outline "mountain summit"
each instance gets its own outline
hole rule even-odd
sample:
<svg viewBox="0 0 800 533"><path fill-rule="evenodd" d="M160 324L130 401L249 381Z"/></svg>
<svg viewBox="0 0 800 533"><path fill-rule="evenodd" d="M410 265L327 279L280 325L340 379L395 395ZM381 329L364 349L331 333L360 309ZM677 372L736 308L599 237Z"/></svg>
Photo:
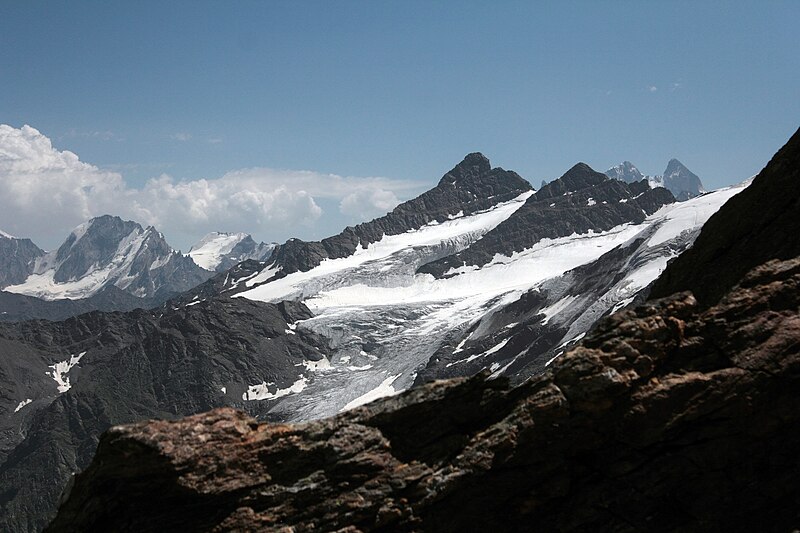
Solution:
<svg viewBox="0 0 800 533"><path fill-rule="evenodd" d="M250 234L243 233L210 232L193 246L187 255L199 266L209 271L224 272L241 262L250 259L258 261L263 261L267 259L277 245L276 243L256 243Z"/></svg>
<svg viewBox="0 0 800 533"><path fill-rule="evenodd" d="M59 248L36 259L30 275L21 283L6 287L4 291L38 297L46 300L87 298L112 285L138 298L148 298L185 291L207 279L210 275L169 246L161 233L151 226L146 229L136 222L123 220L117 216L104 215L90 220L76 227Z"/></svg>
<svg viewBox="0 0 800 533"><path fill-rule="evenodd" d="M29 239L20 239L4 232L0 231L0 288L9 285L21 283L32 273L36 260L46 253L38 247Z"/></svg>
<svg viewBox="0 0 800 533"><path fill-rule="evenodd" d="M485 175L491 171L491 165L489 159L480 152L475 152L469 154L458 164L450 171L443 176L437 186L442 186L448 184L458 184L479 178Z"/></svg>
<svg viewBox="0 0 800 533"><path fill-rule="evenodd" d="M664 187L673 192L678 200L682 201L705 192L703 185L699 177L690 170L678 160L673 158L668 163L663 175L663 179Z"/></svg>
<svg viewBox="0 0 800 533"><path fill-rule="evenodd" d="M630 161L624 161L624 162L606 171L606 175L612 178L629 183L637 182L648 178L640 172L638 168L633 165Z"/></svg>

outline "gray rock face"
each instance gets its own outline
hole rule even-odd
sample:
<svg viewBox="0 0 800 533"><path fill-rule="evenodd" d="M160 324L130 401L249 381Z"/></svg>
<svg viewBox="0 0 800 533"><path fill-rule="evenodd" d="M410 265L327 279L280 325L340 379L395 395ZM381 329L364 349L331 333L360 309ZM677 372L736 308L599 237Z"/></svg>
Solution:
<svg viewBox="0 0 800 533"><path fill-rule="evenodd" d="M101 267L110 264L119 252L120 243L133 234L141 233L142 229L140 225L131 221L124 221L118 217L106 215L92 219L72 232L58 249L53 259L54 275L54 280L60 283L76 280L84 275L96 265ZM164 251L159 242L156 242L156 253Z"/></svg>
<svg viewBox="0 0 800 533"><path fill-rule="evenodd" d="M39 248L29 239L20 239L8 236L0 232L0 288L20 283L24 281L32 272L37 259L46 253Z"/></svg>
<svg viewBox="0 0 800 533"><path fill-rule="evenodd" d="M706 192L699 177L693 173L679 161L676 159L671 159L668 163L663 175L663 179L664 187L671 191L679 202Z"/></svg>
<svg viewBox="0 0 800 533"><path fill-rule="evenodd" d="M445 276L450 270L465 266L484 266L497 254L509 255L532 246L543 238L555 238L592 231L603 231L627 222L637 224L664 205L676 201L671 193L663 188L650 189L645 181L627 184L594 171L586 164L579 162L560 178L549 183L530 197L521 208L478 241L463 251L427 264L419 268L418 272L431 274L438 278Z"/></svg>

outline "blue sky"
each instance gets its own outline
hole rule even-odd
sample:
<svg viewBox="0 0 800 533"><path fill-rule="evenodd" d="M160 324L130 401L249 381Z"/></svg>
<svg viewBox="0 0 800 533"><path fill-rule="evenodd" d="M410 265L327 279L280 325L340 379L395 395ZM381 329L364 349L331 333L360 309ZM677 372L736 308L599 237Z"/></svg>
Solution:
<svg viewBox="0 0 800 533"><path fill-rule="evenodd" d="M432 185L468 152L483 151L494 164L515 170L535 184L557 177L577 161L584 161L600 171L627 158L646 173L661 173L670 157L678 157L713 189L754 175L800 125L800 31L800 2L206 2L23 2L0 3L0 122L18 128L27 123L51 140L56 150L69 150L101 171L121 175L127 188L142 188L149 179L167 174L175 182L215 179L233 171L255 167L312 171L327 176L387 178L383 191L402 199ZM322 237L368 213L345 212L341 196L316 197L315 204L323 214L312 221L275 218L250 227L216 229L252 231L259 238ZM187 228L173 230L183 248L195 235ZM58 228L58 241L69 229Z"/></svg>

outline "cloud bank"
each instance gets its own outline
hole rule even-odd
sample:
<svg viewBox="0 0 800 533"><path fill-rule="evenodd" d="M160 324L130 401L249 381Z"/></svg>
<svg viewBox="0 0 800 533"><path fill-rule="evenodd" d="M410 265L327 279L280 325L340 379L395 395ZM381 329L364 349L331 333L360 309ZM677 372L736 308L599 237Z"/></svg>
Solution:
<svg viewBox="0 0 800 533"><path fill-rule="evenodd" d="M27 125L19 129L0 124L0 229L22 237L30 237L38 244L47 248L57 246L73 227L94 216L112 214L159 228L173 245L184 249L210 231L244 231L265 239L287 238L295 234L295 228L313 228L323 225L326 217L366 220L384 214L398 204L401 197L407 197L420 190L420 183L379 177L347 177L310 171L284 170L254 168L231 171L218 178L178 181L167 175L152 178L141 188L130 187L121 174L101 169L80 160L75 153L54 149L49 138ZM326 213L319 203L338 205L338 213ZM321 233L327 235L341 230L338 224Z"/></svg>

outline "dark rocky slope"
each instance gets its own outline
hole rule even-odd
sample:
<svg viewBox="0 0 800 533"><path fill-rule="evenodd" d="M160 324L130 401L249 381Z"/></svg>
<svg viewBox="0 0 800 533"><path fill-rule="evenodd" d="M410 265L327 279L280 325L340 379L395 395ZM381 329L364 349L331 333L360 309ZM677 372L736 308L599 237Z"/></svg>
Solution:
<svg viewBox="0 0 800 533"><path fill-rule="evenodd" d="M544 186L527 200L525 204L504 221L465 250L419 267L418 271L440 277L446 276L450 270L466 265L482 266L490 262L497 254L509 256L532 246L544 238L556 238L577 234L605 231L627 222L638 224L662 206L675 201L671 193L663 188L650 189L646 181L628 184L594 171L585 163L578 163L558 179Z"/></svg>
<svg viewBox="0 0 800 533"><path fill-rule="evenodd" d="M171 303L157 310L107 313L93 312L61 322L37 321L0 325L0 531L40 531L55 512L59 496L72 472L85 468L91 460L100 434L114 424L132 422L152 417L167 418L188 415L223 406L236 406L258 416L273 401L247 402L242 399L249 386L269 382L270 392L292 385L304 371L303 362L320 360L327 341L307 331L291 331L289 324L311 316L305 305L292 303L270 304L221 298L180 306ZM71 387L59 392L52 366L78 355L80 362L63 374ZM19 406L27 398L32 403Z"/></svg>
<svg viewBox="0 0 800 533"><path fill-rule="evenodd" d="M397 235L435 221L442 222L459 213L471 214L512 199L532 188L530 184L516 173L499 168L492 168L488 159L480 153L472 153L442 177L436 187L413 199L398 205L391 213L371 221L347 228L341 233L318 242L308 242L293 238L277 248L269 260L282 267L281 276L298 271L307 271L316 266L325 258L340 258L350 256L360 245L365 247L387 235Z"/></svg>
<svg viewBox="0 0 800 533"><path fill-rule="evenodd" d="M128 311L136 309L148 309L162 305L173 294L161 292L158 297L148 298L139 298L110 284L89 298L71 299L45 300L31 296L0 291L0 322L15 322L39 319L54 321L62 320L93 311Z"/></svg>
<svg viewBox="0 0 800 533"><path fill-rule="evenodd" d="M744 191L733 198L708 220L697 239L693 248L671 263L653 287L651 297L663 297L679 290L691 290L702 304L710 305L719 300L725 292L752 268L771 259L787 259L800 255L800 130L798 130Z"/></svg>
<svg viewBox="0 0 800 533"><path fill-rule="evenodd" d="M294 425L261 424L233 409L217 410L178 421L154 421L113 428L102 437L93 464L79 476L49 531L282 530L414 531L539 530L615 531L790 530L799 524L800 426L800 259L757 267L717 305L702 311L688 292L611 316L545 374L513 389L501 380L487 381L484 377L436 382L323 421Z"/></svg>

